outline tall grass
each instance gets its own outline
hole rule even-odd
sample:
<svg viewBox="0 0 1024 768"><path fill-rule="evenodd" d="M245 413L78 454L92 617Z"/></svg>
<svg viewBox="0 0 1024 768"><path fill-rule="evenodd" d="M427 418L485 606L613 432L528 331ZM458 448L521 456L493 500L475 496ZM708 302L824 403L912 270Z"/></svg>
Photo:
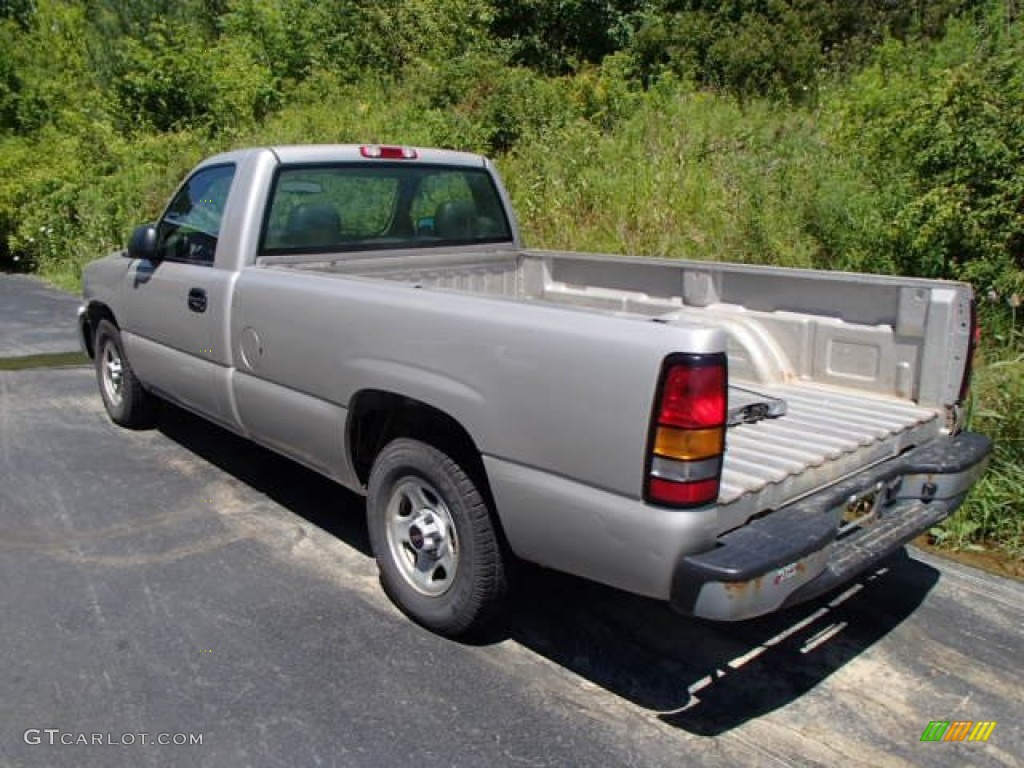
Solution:
<svg viewBox="0 0 1024 768"><path fill-rule="evenodd" d="M1016 327L1003 327L1010 335L994 335L983 348L972 384L972 410L969 427L991 436L997 442L989 470L975 488L962 510L934 532L932 537L939 545L957 548L996 548L1018 557L1024 557L1024 423L1024 348L1020 343L1021 332Z"/></svg>
<svg viewBox="0 0 1024 768"><path fill-rule="evenodd" d="M804 267L845 268L859 266L867 237L864 222L871 219L870 186L845 156L831 147L812 112L781 108L763 100L740 104L733 98L664 84L638 101L636 109L606 131L584 121L526 140L500 162L524 228L535 246Z"/></svg>

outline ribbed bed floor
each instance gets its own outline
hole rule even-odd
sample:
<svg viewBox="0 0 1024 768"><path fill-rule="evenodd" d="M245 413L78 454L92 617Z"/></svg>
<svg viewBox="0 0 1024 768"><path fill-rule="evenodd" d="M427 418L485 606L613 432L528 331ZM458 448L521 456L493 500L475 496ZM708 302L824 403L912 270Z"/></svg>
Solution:
<svg viewBox="0 0 1024 768"><path fill-rule="evenodd" d="M812 468L873 447L938 418L937 412L904 401L849 392L811 384L797 384L767 387L760 384L735 383L787 402L787 414L781 417L732 427L728 430L726 450L719 503L726 504L747 493L755 492L769 484L783 482Z"/></svg>

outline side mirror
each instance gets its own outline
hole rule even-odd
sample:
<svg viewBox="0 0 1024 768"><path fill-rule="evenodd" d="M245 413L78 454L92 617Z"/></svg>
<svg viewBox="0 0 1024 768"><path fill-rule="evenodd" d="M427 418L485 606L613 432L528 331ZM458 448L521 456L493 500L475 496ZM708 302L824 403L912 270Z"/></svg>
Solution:
<svg viewBox="0 0 1024 768"><path fill-rule="evenodd" d="M140 259L155 260L157 257L157 231L155 227L151 225L143 225L134 230L129 240L127 248L127 255L133 259Z"/></svg>

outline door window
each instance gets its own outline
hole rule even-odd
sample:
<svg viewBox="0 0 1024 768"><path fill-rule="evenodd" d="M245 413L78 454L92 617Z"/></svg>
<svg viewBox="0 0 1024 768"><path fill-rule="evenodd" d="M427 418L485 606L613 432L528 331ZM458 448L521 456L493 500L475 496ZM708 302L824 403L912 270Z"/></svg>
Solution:
<svg viewBox="0 0 1024 768"><path fill-rule="evenodd" d="M165 260L212 266L214 259L224 210L235 171L235 165L221 165L201 169L191 176L179 190L168 207L158 226L158 250L161 258Z"/></svg>

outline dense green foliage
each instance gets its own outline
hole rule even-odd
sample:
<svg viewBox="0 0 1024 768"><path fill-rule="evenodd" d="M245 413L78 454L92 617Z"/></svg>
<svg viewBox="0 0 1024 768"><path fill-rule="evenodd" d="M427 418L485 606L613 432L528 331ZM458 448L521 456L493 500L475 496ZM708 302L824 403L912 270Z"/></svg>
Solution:
<svg viewBox="0 0 1024 768"><path fill-rule="evenodd" d="M540 246L900 273L971 280L982 297L986 337L975 385L975 423L999 439L999 459L969 508L939 534L957 545L998 540L1015 552L1024 548L1019 492L1024 447L1024 311L1017 310L1024 287L1024 35L1014 0L937 0L905 4L888 0L505 0L177 0L0 0L0 268L33 269L71 288L83 263L121 244L132 226L156 216L181 176L201 157L228 147L275 142L370 141L458 147L495 155L513 195L528 242Z"/></svg>

